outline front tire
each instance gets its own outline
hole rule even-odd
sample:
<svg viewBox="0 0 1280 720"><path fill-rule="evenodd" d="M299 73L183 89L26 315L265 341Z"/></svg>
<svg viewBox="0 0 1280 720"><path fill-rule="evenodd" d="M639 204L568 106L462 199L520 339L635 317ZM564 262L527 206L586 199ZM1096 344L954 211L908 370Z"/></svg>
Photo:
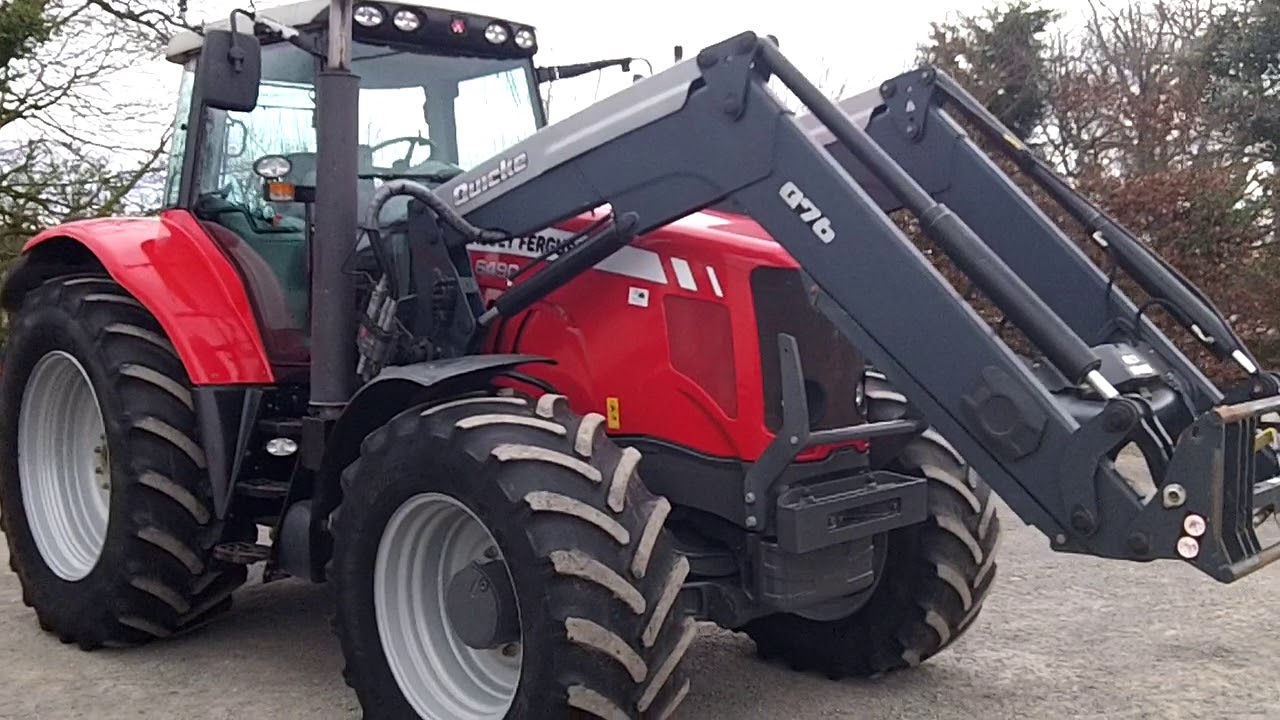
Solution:
<svg viewBox="0 0 1280 720"><path fill-rule="evenodd" d="M11 567L19 577L25 603L34 608L42 628L84 649L139 644L198 626L230 606L232 591L246 580L245 568L221 564L209 556L217 535L204 454L197 439L195 414L188 379L175 350L153 317L119 286L104 276L53 279L29 293L15 317L5 351L0 387L0 522L9 546Z"/></svg>
<svg viewBox="0 0 1280 720"><path fill-rule="evenodd" d="M755 642L761 658L782 660L794 669L817 671L835 679L850 676L866 677L915 666L955 643L977 620L995 577L1000 525L992 492L940 435L930 428L907 444L893 464L892 470L928 479L928 518L922 523L890 532L887 541L887 556L876 587L863 606L846 617L825 622L788 614L771 615L751 622L743 629ZM868 372L867 389L870 422L903 418L907 407L906 398L890 388L881 374Z"/></svg>
<svg viewBox="0 0 1280 720"><path fill-rule="evenodd" d="M680 662L697 631L677 597L688 570L688 560L677 554L663 527L670 504L647 491L634 472L640 454L619 449L601 432L601 415L575 416L562 396L545 395L535 403L522 397L483 395L409 409L366 438L359 459L342 474L343 499L331 519L335 548L328 575L337 600L336 626L346 662L345 674L368 718L426 718L432 720L562 717L573 714L604 718L667 718L690 690ZM508 598L505 611L492 616L513 619L512 634L479 649L464 642L448 598L457 572L469 566L489 566L485 580L470 587Z"/></svg>

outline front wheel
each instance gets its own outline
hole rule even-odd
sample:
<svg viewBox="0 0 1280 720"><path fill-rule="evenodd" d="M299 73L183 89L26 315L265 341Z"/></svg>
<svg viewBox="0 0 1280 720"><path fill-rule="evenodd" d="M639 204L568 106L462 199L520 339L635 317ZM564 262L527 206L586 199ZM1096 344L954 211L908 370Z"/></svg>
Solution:
<svg viewBox="0 0 1280 720"><path fill-rule="evenodd" d="M920 664L955 643L977 620L995 577L1000 527L993 494L949 444L931 428L908 443L892 464L892 470L928 480L928 517L923 523L894 530L888 534L886 560L876 587L861 608L845 617L813 619L790 614L776 614L754 620L744 628L763 658L781 660L798 670L815 670L831 677L872 676ZM881 374L868 372L867 391L870 421L889 421L905 416L907 400L888 385Z"/></svg>
<svg viewBox="0 0 1280 720"><path fill-rule="evenodd" d="M26 604L34 608L41 627L84 649L139 644L195 628L230 607L232 592L246 580L245 568L221 564L210 552L219 535L204 450L199 443L194 402L188 378L173 346L153 316L110 278L89 276L52 279L31 292L15 315L0 378L0 519Z"/></svg>
<svg viewBox="0 0 1280 720"><path fill-rule="evenodd" d="M677 598L689 567L662 529L670 503L647 492L634 471L640 454L619 449L601 431L601 415L574 416L563 397L548 394L535 402L519 397L483 395L418 407L403 413L365 439L360 458L343 473L343 498L333 517L334 552L329 575L338 602L336 623L346 662L345 674L368 718L420 718L438 720L556 717L575 714L604 718L668 717L690 689L679 664L697 630Z"/></svg>

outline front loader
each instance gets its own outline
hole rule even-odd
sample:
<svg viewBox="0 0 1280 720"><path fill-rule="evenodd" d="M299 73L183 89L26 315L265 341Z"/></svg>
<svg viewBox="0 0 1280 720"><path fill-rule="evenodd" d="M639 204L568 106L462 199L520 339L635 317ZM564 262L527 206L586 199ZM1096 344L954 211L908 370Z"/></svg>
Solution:
<svg viewBox="0 0 1280 720"><path fill-rule="evenodd" d="M248 13L173 39L167 56L185 69L165 209L155 217L70 221L31 238L0 292L12 322L0 376L0 514L24 597L46 630L85 649L142 643L198 628L228 607L249 566L330 585L348 680L368 718L672 717L692 686L681 665L701 619L749 634L762 655L834 677L867 676L920 664L972 629L996 576L997 494L1059 550L1130 561L1175 560L1232 583L1280 556L1254 530L1275 509L1280 470L1266 416L1280 409L1276 376L1262 368L1203 293L1050 170L945 74L923 67L837 105L824 97L765 37L738 34L553 125L545 120L539 85L599 64L535 68L536 28L504 19L402 3L311 0ZM966 126L1065 209L1149 297L1129 298L965 131ZM1032 351L1016 353L942 276L890 216L905 212L1026 339ZM1243 378L1220 389L1146 315L1156 303ZM1116 469L1121 451L1137 447L1155 486L1146 492ZM789 113L767 84L776 79L806 108Z"/></svg>

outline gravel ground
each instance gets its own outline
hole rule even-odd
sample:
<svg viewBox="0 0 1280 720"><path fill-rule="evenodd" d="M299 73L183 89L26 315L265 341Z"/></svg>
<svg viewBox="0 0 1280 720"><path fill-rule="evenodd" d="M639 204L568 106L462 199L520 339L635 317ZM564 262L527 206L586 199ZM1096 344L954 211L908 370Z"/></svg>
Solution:
<svg viewBox="0 0 1280 720"><path fill-rule="evenodd" d="M1227 587L1175 563L1134 564L1055 555L1037 533L1023 526L1006 510L1000 574L982 617L958 645L921 668L874 681L831 681L760 661L747 638L707 626L688 656L696 685L679 718L753 720L759 718L1045 718L1280 718L1280 676L1253 666L1272 666L1280 656L1280 640L1272 633L1279 604L1280 570L1265 571ZM23 606L15 576L0 572L0 717L26 720L121 719L358 718L354 697L340 679L341 659L327 622L328 602L323 588L292 581L245 587L231 613L195 635L135 650L83 653L39 631L32 613ZM6 549L0 543L0 567L7 568Z"/></svg>

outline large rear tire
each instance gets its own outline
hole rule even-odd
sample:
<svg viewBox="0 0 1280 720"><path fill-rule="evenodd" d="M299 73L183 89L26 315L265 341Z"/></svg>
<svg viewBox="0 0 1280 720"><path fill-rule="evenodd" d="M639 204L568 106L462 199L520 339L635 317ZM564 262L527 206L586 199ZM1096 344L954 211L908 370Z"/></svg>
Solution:
<svg viewBox="0 0 1280 720"><path fill-rule="evenodd" d="M196 438L196 421L188 379L173 347L152 315L108 277L77 277L52 280L32 291L14 317L0 377L0 522L9 546L11 567L19 577L25 603L34 608L42 628L84 649L139 644L198 626L230 606L232 591L245 581L246 569L214 562L209 551L217 539L204 454Z"/></svg>
<svg viewBox="0 0 1280 720"><path fill-rule="evenodd" d="M670 504L647 491L634 471L640 454L619 449L603 434L601 415L575 416L562 396L545 395L535 403L522 397L483 395L409 409L366 438L359 459L342 474L343 498L331 521L335 549L328 575L337 599L336 625L346 661L345 674L368 718L452 720L586 716L609 718L668 717L690 689L679 663L696 634L694 621L677 600L688 566L662 529ZM461 612L450 612L454 578L467 566L489 568L467 584L478 597ZM496 618L483 633L487 644L464 643L460 623L482 616ZM487 615L474 608L504 607Z"/></svg>
<svg viewBox="0 0 1280 720"><path fill-rule="evenodd" d="M769 615L749 623L743 630L755 641L760 657L781 660L797 670L816 671L834 678L876 675L917 665L955 643L975 623L996 575L996 551L1000 536L1000 525L991 491L941 436L931 429L909 442L896 460L894 470L929 479L927 521L889 533L884 568L873 593L857 611L839 620L819 621L788 614ZM885 421L903 417L908 406L904 397L890 388L880 373L868 373L867 388L870 421Z"/></svg>

